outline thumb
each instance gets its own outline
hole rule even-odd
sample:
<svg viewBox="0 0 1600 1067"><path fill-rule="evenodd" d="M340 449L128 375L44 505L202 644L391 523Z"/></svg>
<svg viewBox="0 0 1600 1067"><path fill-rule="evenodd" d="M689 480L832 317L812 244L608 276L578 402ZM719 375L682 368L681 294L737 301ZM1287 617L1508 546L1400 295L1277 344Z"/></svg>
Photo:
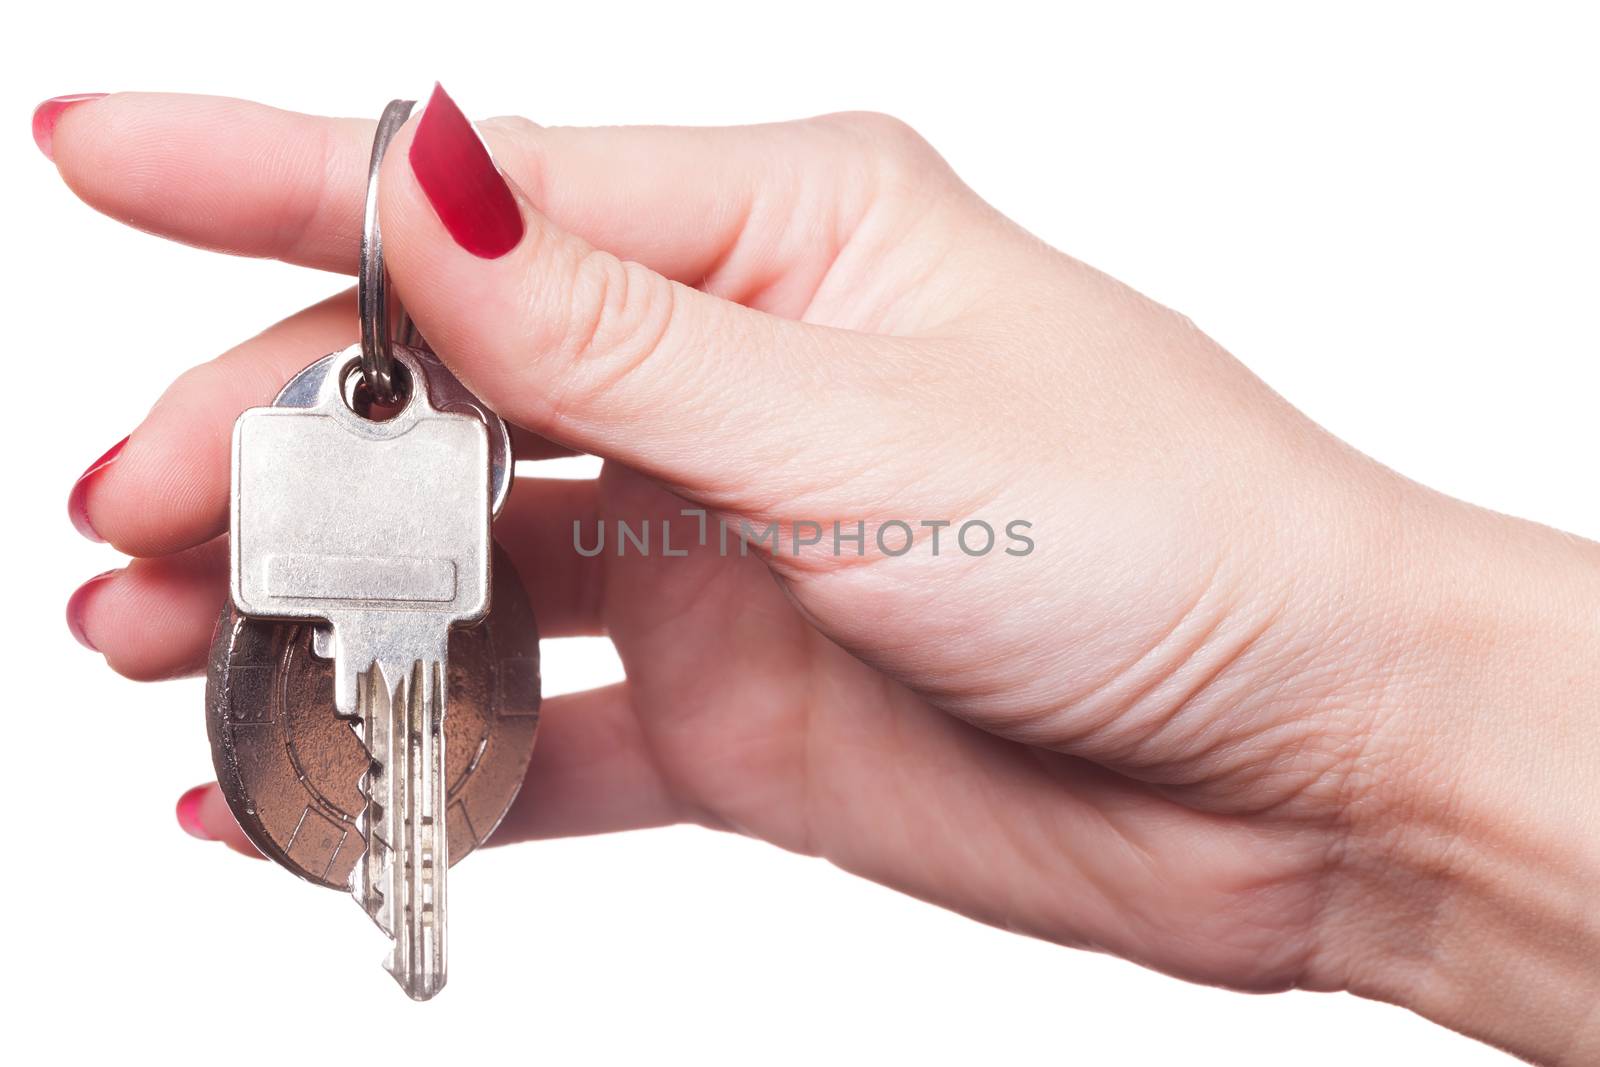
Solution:
<svg viewBox="0 0 1600 1067"><path fill-rule="evenodd" d="M598 249L553 225L496 167L474 129L440 87L418 121L397 137L384 166L380 206L386 259L397 290L425 337L465 383L506 419L571 447L619 460L717 508L760 511L750 493L758 477L762 494L786 494L817 475L816 456L808 457L806 475L795 468L804 437L849 431L853 451L872 453L861 427L894 440L879 405L873 419L854 419L851 408L867 406L885 359L903 361L906 342L794 322L722 300Z"/></svg>

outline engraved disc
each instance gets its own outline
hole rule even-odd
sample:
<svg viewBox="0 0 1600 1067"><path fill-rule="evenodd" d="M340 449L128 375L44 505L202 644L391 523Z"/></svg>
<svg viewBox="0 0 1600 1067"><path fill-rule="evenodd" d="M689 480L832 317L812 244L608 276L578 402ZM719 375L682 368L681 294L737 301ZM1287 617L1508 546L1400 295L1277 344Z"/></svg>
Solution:
<svg viewBox="0 0 1600 1067"><path fill-rule="evenodd" d="M364 802L358 787L368 759L353 723L335 715L332 663L313 654L313 625L247 619L225 605L213 640L207 686L208 729L218 781L237 822L259 850L299 876L329 888L345 889L364 846L355 824ZM493 597L490 615L475 628L454 630L449 638L446 718L447 824L451 865L482 843L500 822L520 789L533 749L539 709L538 636L530 603L511 563L497 547L493 564Z"/></svg>

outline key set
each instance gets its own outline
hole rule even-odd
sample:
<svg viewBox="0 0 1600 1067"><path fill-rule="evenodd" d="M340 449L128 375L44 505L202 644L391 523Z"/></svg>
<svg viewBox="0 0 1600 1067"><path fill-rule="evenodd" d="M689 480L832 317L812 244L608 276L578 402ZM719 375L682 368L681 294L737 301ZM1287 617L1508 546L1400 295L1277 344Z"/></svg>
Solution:
<svg viewBox="0 0 1600 1067"><path fill-rule="evenodd" d="M425 1001L446 983L447 868L488 836L515 798L532 752L539 699L537 633L522 585L503 556L494 553L489 528L509 489L513 466L508 429L425 348L393 343L376 209L377 176L387 142L409 113L411 102L396 101L386 110L374 140L359 284L362 343L313 363L286 385L272 406L244 411L233 429L229 596L212 647L207 719L220 783L239 824L265 854L317 884L345 887L392 942L386 967L410 996ZM400 334L413 334L402 312Z"/></svg>

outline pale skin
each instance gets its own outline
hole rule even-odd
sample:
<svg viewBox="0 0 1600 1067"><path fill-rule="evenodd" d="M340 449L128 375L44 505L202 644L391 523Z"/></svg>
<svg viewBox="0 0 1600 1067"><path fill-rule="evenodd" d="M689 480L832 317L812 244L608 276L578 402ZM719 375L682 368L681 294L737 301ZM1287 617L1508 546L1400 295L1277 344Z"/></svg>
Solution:
<svg viewBox="0 0 1600 1067"><path fill-rule="evenodd" d="M1309 421L1185 319L1031 237L983 203L912 130L879 115L839 115L741 129L562 129L497 118L478 127L517 196L527 234L506 256L484 260L455 245L415 182L401 131L384 170L382 220L394 283L431 343L464 381L518 428L522 455L593 452L607 461L597 482L522 481L495 530L524 578L546 636L608 634L626 665L625 684L548 700L533 768L497 842L692 822L762 838L984 921L1066 945L1094 947L1188 979L1253 990L1342 989L1389 1001L1542 1062L1600 1059L1600 920L1596 916L1600 545L1443 497L1358 454ZM210 98L120 93L68 109L54 132L54 160L71 189L96 209L162 236L225 251L352 273L371 125ZM85 499L94 530L134 559L84 600L83 629L115 670L141 680L198 672L224 592L229 428L240 409L266 402L301 366L356 339L348 293L297 314L173 383ZM670 519L691 506L751 522L1027 519L1037 548L1027 557L805 553L582 558L572 548L572 521ZM215 797L203 810L212 835L247 848Z"/></svg>

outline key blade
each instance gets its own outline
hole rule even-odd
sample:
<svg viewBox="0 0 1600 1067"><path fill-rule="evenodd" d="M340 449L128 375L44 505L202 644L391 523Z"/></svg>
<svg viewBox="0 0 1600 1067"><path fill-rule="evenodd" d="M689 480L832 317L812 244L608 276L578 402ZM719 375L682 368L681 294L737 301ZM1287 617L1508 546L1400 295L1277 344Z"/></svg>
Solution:
<svg viewBox="0 0 1600 1067"><path fill-rule="evenodd" d="M361 674L358 685L358 728L372 760L362 786L368 803L357 823L368 849L352 874L351 893L392 941L386 968L412 999L429 1000L446 982L446 893L449 859L445 801L445 749L443 727L445 691L443 660L435 659L403 663L378 661Z"/></svg>

